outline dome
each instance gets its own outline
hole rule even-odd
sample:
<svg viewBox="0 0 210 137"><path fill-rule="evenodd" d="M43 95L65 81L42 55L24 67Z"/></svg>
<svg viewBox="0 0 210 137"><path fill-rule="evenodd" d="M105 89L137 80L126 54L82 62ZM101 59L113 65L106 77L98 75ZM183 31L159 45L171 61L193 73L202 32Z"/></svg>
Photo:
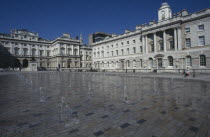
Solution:
<svg viewBox="0 0 210 137"><path fill-rule="evenodd" d="M163 2L165 3L162 3L160 9L165 8L170 8L169 4L167 2Z"/></svg>

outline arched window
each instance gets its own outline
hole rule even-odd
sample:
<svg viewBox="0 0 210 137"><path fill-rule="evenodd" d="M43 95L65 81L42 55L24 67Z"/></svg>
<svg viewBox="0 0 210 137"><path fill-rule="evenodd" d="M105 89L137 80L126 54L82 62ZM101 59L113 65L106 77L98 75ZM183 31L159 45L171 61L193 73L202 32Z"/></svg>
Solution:
<svg viewBox="0 0 210 137"><path fill-rule="evenodd" d="M133 68L136 68L136 60L133 60Z"/></svg>
<svg viewBox="0 0 210 137"><path fill-rule="evenodd" d="M192 66L192 61L191 56L187 56L186 59L186 66Z"/></svg>
<svg viewBox="0 0 210 137"><path fill-rule="evenodd" d="M23 67L28 67L28 61L29 60L25 59L23 61Z"/></svg>
<svg viewBox="0 0 210 137"><path fill-rule="evenodd" d="M200 55L200 66L206 66L206 56L204 55Z"/></svg>
<svg viewBox="0 0 210 137"><path fill-rule="evenodd" d="M140 66L142 69L143 66L143 62L141 58L140 60Z"/></svg>
<svg viewBox="0 0 210 137"><path fill-rule="evenodd" d="M149 58L149 67L152 68L153 66L153 59L151 58Z"/></svg>
<svg viewBox="0 0 210 137"><path fill-rule="evenodd" d="M173 57L171 56L168 57L168 62L169 66L173 66Z"/></svg>
<svg viewBox="0 0 210 137"><path fill-rule="evenodd" d="M127 60L127 67L130 67L130 62L131 61Z"/></svg>
<svg viewBox="0 0 210 137"><path fill-rule="evenodd" d="M163 21L165 18L165 11L163 11L165 10L161 11L161 17Z"/></svg>

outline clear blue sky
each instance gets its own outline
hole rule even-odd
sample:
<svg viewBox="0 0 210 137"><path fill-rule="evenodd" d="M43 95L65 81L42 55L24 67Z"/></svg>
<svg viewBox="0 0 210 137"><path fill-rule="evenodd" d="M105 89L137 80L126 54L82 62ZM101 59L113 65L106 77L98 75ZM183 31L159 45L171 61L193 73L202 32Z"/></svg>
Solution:
<svg viewBox="0 0 210 137"><path fill-rule="evenodd" d="M53 39L61 35L65 32L70 33L73 38L82 33L85 43L89 42L88 41L88 35L95 32L105 32L109 33L122 34L126 28L127 29L134 30L136 25L147 23L151 20L157 20L157 11L164 0L0 0L0 33L9 33L9 30L14 28L21 29L27 29L31 31L38 32L41 37L49 39ZM210 8L210 4L209 0L167 0L172 9L173 13L179 11L183 9L187 9L190 13L201 10L206 8Z"/></svg>

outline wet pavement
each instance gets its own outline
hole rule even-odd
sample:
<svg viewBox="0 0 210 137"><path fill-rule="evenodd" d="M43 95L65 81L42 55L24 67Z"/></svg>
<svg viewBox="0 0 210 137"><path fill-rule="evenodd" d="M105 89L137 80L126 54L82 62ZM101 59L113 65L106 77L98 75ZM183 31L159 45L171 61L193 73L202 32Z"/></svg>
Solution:
<svg viewBox="0 0 210 137"><path fill-rule="evenodd" d="M54 137L97 137L101 136L112 137L210 137L210 82L183 79L166 78L154 77L148 77L140 75L127 75L119 73L100 73L78 72L41 72L31 73L16 73L0 75L0 137Z"/></svg>

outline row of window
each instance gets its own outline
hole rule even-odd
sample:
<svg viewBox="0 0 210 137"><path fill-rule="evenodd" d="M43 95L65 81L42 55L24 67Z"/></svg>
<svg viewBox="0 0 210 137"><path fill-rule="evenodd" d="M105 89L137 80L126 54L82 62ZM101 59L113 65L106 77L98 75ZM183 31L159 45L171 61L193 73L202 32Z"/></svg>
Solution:
<svg viewBox="0 0 210 137"><path fill-rule="evenodd" d="M202 25L198 25L198 31L204 31L204 24L200 24ZM185 28L185 32L188 33L190 33L191 32L190 27L186 27L188 28Z"/></svg>
<svg viewBox="0 0 210 137"><path fill-rule="evenodd" d="M111 48L115 48L114 47L113 43L112 45L106 47L107 49ZM133 44L137 43L136 42L136 40L132 40ZM117 44L116 42L115 47L118 48L118 43ZM126 41L127 44L130 44L130 41ZM121 42L121 45L124 45L124 42ZM102 51L104 48L105 47L102 47ZM101 50L99 48L98 46L98 50ZM93 49L96 51L96 48Z"/></svg>
<svg viewBox="0 0 210 137"><path fill-rule="evenodd" d="M134 52L130 53L130 48L125 49L127 50L127 54L135 54L136 52L136 47L133 47L133 51ZM111 55L110 54L109 50L108 52L107 50L107 55L108 57L111 56L114 56L114 51L111 51ZM100 52L97 52L97 56L96 56L96 52L94 52L94 57L99 57L98 58L100 57ZM143 52L143 50L142 46L138 47L141 49L139 49L141 54ZM119 50L116 50L115 53L116 56L120 55L119 54ZM124 55L124 49L121 49L121 55ZM101 51L101 54L103 58L104 56L104 51Z"/></svg>
<svg viewBox="0 0 210 137"><path fill-rule="evenodd" d="M69 55L77 55L77 51L79 50L76 49L72 51L69 50L67 53ZM18 48L14 48L14 55L20 55L19 51L20 53L20 49ZM23 49L23 55L26 56L28 55L28 49ZM44 51L45 50L39 50L39 56L43 56L44 54L43 55ZM32 49L31 52L32 50L32 56L35 56L36 54L36 49ZM61 50L60 53L60 54L64 55L65 54L65 50ZM50 56L50 52L48 49L46 52L47 56Z"/></svg>
<svg viewBox="0 0 210 137"><path fill-rule="evenodd" d="M199 36L198 39L198 45L201 46L205 46L205 36ZM191 47L191 38L186 38L185 41L186 47L189 48Z"/></svg>
<svg viewBox="0 0 210 137"><path fill-rule="evenodd" d="M200 61L199 65L202 66L206 66L206 56L204 55L200 55L200 56L199 60L200 59L199 63ZM192 60L191 56L187 56L186 59L186 66L190 67L191 65L192 67ZM168 59L168 66L169 66L173 67L174 65L174 60L172 56L169 56ZM151 58L149 58L149 62L148 66L149 65L148 67L152 68L153 66L153 59ZM161 68L163 64L162 61L162 59L160 58L158 58L158 67L160 67ZM112 67L114 67L114 62L112 61L110 62L107 62L107 67L110 67L110 63L112 64ZM128 66L126 67L130 67L130 61L128 60L126 62L125 60L125 64ZM143 67L143 61L144 60L140 59L140 67ZM136 60L133 60L133 66L135 69L136 65ZM103 68L105 63L104 62L101 63L102 65ZM98 67L96 66L97 64L95 63L95 67ZM117 61L116 63L118 63Z"/></svg>

